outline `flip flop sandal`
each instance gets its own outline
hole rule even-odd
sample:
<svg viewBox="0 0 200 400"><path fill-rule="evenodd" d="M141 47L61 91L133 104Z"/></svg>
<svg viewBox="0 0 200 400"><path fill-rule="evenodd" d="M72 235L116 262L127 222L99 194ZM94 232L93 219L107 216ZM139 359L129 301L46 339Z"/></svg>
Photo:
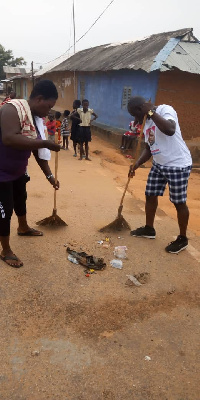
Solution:
<svg viewBox="0 0 200 400"><path fill-rule="evenodd" d="M10 266L14 268L19 268L23 266L23 262L22 262L18 265L6 262L10 260L17 261L19 261L19 258L14 254L9 256L4 256L0 255L0 259L5 262L8 266Z"/></svg>
<svg viewBox="0 0 200 400"><path fill-rule="evenodd" d="M23 233L18 232L18 235L21 236L33 236L31 237L35 236L37 237L38 236L43 236L43 232L37 230L32 228L33 229L28 230L27 232Z"/></svg>

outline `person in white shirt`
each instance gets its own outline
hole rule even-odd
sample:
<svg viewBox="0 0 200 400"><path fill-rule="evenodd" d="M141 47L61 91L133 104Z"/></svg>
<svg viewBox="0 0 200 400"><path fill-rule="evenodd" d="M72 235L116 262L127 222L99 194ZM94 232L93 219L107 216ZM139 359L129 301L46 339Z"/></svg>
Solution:
<svg viewBox="0 0 200 400"><path fill-rule="evenodd" d="M128 110L131 115L135 117L142 123L144 116L147 116L144 132L146 146L141 155L134 165L130 165L129 177L133 177L137 168L148 160L153 156L153 164L148 177L145 194L146 196L146 225L130 232L132 236L155 239L156 235L154 227L154 222L156 211L158 204L158 196L163 196L166 185L168 182L170 200L174 205L177 211L177 215L180 232L176 240L170 243L165 249L168 253L178 253L183 250L188 246L188 239L186 234L189 217L189 211L186 203L187 195L187 187L192 165L192 160L190 152L183 139L180 128L176 111L171 106L163 104L156 107L151 103L147 102L143 97L135 96L130 99L128 105Z"/></svg>
<svg viewBox="0 0 200 400"><path fill-rule="evenodd" d="M78 141L80 144L80 156L79 160L82 160L84 151L83 150L83 146L85 142L85 148L86 160L91 161L88 156L88 148L89 150L88 144L91 140L91 131L90 126L92 121L96 120L96 118L98 118L97 114L91 109L89 107L89 101L85 98L82 102L82 104L83 108L78 108L77 111L80 117L81 123L78 125L80 126L79 131L79 136ZM92 120L91 117L94 116Z"/></svg>

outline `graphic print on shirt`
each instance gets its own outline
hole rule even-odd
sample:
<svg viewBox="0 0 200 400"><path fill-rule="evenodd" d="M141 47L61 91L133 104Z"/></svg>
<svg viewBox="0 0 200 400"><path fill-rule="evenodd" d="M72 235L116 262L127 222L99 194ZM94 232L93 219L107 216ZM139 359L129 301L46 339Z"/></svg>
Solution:
<svg viewBox="0 0 200 400"><path fill-rule="evenodd" d="M147 129L146 132L146 136L148 140L148 142L150 146L150 149L153 156L154 154L154 156L161 153L160 149L159 149L157 144L156 141L155 130L155 126L151 126L153 127Z"/></svg>

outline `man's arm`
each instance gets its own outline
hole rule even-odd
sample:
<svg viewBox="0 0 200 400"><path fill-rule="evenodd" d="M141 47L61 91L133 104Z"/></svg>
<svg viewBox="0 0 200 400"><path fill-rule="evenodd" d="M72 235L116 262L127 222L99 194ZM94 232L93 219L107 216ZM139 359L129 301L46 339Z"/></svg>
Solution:
<svg viewBox="0 0 200 400"><path fill-rule="evenodd" d="M21 134L21 128L19 119L17 111L12 105L6 104L1 111L1 116L0 114L1 122L2 141L4 145L11 147L15 149L24 150L36 150L40 148L48 148L49 150L58 151L60 150L60 146L48 140L30 139L26 137Z"/></svg>
<svg viewBox="0 0 200 400"><path fill-rule="evenodd" d="M145 148L142 153L138 160L136 161L135 165L131 165L129 171L128 177L132 177L131 178L135 175L135 170L140 167L139 166L143 164L150 159L152 155L150 149L149 145L146 142L145 144Z"/></svg>
<svg viewBox="0 0 200 400"><path fill-rule="evenodd" d="M173 136L175 132L176 128L176 124L174 120L169 118L170 119L166 119L156 113L156 109L155 111L151 117L151 118L155 124L161 132L168 136ZM154 106L150 103L145 103L142 107L143 112L147 115L149 110L153 109L152 106Z"/></svg>
<svg viewBox="0 0 200 400"><path fill-rule="evenodd" d="M155 124L161 132L168 136L173 136L175 132L176 128L176 124L174 120L169 119L165 119L161 116L155 112L154 113L151 118Z"/></svg>
<svg viewBox="0 0 200 400"><path fill-rule="evenodd" d="M43 172L45 176L53 187L58 190L59 188L59 182L55 183L55 179L52 173L47 160L40 159L38 155L38 151L36 150L34 150L33 153L36 160L39 166Z"/></svg>

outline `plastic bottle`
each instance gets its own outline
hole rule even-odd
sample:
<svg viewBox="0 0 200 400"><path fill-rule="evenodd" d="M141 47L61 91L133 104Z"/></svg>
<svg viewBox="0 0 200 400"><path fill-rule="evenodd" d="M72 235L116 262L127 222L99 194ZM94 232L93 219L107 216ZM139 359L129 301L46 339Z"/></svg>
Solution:
<svg viewBox="0 0 200 400"><path fill-rule="evenodd" d="M76 258L69 254L68 256L68 260L73 263L75 264L79 264L79 263Z"/></svg>

